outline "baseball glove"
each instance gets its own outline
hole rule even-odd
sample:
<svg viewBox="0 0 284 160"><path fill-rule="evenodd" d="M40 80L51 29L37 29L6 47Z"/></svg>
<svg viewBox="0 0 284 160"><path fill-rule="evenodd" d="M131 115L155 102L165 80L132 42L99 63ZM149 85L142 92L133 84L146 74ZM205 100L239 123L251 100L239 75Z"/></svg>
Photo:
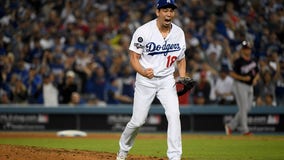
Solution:
<svg viewBox="0 0 284 160"><path fill-rule="evenodd" d="M180 85L181 86L183 86L178 90L177 91L177 95L180 96L184 95L187 91L191 90L193 87L197 85L197 81L194 80L189 77L181 77L183 78L179 78L176 83Z"/></svg>

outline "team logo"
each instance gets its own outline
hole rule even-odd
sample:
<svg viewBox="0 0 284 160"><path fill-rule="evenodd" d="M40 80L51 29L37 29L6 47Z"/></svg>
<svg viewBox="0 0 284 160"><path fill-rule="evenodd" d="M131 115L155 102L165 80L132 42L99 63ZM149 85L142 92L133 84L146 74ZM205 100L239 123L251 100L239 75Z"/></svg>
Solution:
<svg viewBox="0 0 284 160"><path fill-rule="evenodd" d="M248 72L252 72L253 75L255 73L254 70L257 66L258 65L254 62L251 62L251 63L242 67L241 68L241 72L245 74L250 73Z"/></svg>
<svg viewBox="0 0 284 160"><path fill-rule="evenodd" d="M167 41L162 45L160 45L153 42L151 42L147 44L146 45L146 52L149 52L148 55L152 55L153 57L153 55L164 54L164 56L167 56L168 53L173 52L180 51L181 49L181 48L179 44L180 43L171 44L169 43L168 45Z"/></svg>

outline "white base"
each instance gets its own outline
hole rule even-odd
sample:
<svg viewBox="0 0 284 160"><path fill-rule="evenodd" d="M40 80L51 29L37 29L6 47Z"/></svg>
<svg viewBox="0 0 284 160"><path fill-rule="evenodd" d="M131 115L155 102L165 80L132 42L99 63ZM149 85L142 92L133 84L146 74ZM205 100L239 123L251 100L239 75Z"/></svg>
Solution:
<svg viewBox="0 0 284 160"><path fill-rule="evenodd" d="M57 132L57 136L62 137L86 137L87 135L87 133L82 131L76 130L62 130L64 131L59 131Z"/></svg>

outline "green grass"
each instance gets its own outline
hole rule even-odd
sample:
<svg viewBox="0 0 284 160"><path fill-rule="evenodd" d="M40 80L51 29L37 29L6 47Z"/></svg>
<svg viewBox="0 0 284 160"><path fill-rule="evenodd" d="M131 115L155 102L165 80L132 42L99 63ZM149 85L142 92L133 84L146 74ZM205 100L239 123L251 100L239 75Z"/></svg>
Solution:
<svg viewBox="0 0 284 160"><path fill-rule="evenodd" d="M215 160L269 160L279 160L284 158L283 150L284 146L284 141L280 142L275 140L263 141L265 140L250 140L242 139L238 140L234 139L202 139L200 140L196 139L188 140L189 145L184 145L184 149L185 153L188 149L190 159Z"/></svg>
<svg viewBox="0 0 284 160"><path fill-rule="evenodd" d="M219 135L209 135L203 134L201 135L185 134L183 136L183 159L198 160L277 160L284 159L284 136L274 136L260 135L249 137L235 135L230 137ZM102 137L98 138L94 137L95 138L30 138L0 138L0 144L8 144L21 145L38 146L52 148L58 148L73 149L102 151L107 152L116 153L118 148L118 138L112 138L102 139ZM146 134L140 133L136 140L133 148L130 152L130 154L137 155L145 155L161 157L165 157L165 153L167 148L166 143L166 138L165 134L158 135L154 133L151 139L144 138L143 135L150 135ZM140 138L139 135L142 135Z"/></svg>

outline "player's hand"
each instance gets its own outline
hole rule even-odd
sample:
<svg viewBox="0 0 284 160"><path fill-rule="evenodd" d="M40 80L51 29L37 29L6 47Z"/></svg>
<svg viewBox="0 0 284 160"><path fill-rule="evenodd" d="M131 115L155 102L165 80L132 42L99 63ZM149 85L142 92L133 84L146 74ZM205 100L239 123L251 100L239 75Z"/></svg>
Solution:
<svg viewBox="0 0 284 160"><path fill-rule="evenodd" d="M148 68L144 70L143 76L144 76L150 79L154 77L154 73L152 68Z"/></svg>

